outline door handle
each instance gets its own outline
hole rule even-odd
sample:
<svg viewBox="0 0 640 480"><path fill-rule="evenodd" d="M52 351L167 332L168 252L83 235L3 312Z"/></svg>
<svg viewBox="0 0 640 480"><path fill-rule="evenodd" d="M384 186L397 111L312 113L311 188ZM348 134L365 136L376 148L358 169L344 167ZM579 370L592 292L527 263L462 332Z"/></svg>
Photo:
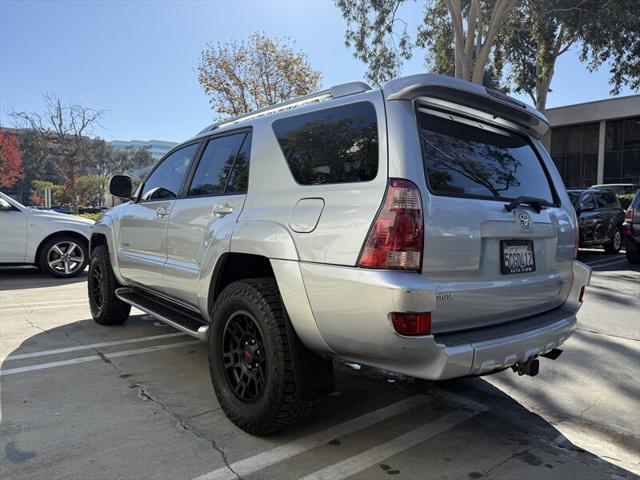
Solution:
<svg viewBox="0 0 640 480"><path fill-rule="evenodd" d="M167 207L160 207L156 209L156 213L158 218L162 218L168 215L169 215L170 211Z"/></svg>
<svg viewBox="0 0 640 480"><path fill-rule="evenodd" d="M229 214L233 212L234 208L231 206L218 204L214 206L213 211L214 215L218 217L222 217Z"/></svg>

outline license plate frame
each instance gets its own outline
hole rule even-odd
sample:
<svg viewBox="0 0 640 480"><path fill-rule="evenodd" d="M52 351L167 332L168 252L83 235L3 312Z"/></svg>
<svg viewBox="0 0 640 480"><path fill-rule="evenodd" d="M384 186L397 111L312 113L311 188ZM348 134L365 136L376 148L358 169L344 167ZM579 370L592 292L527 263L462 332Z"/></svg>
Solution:
<svg viewBox="0 0 640 480"><path fill-rule="evenodd" d="M533 240L500 240L500 259L501 273L505 275L512 274L532 273L536 271L535 253ZM517 249L521 251L523 246L531 254L531 261L529 265L513 268L507 261L505 255L511 248L509 247L521 247Z"/></svg>

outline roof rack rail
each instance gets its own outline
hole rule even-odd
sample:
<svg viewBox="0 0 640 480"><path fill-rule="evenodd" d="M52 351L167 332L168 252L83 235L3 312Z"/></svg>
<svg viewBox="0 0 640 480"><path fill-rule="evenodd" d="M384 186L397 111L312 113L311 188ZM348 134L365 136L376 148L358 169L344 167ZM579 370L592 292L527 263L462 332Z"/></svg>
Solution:
<svg viewBox="0 0 640 480"><path fill-rule="evenodd" d="M370 86L363 82L350 82L336 85L324 90L276 104L267 106L251 112L243 114L211 124L196 135L200 135L221 127L237 123L241 121L292 108L317 101L318 102L329 99L342 97L371 90Z"/></svg>

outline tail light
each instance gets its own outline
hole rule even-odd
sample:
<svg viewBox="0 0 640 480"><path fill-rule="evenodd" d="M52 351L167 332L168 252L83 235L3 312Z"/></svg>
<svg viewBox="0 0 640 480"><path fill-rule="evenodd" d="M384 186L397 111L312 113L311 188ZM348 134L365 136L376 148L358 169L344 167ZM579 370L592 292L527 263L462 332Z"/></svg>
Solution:
<svg viewBox="0 0 640 480"><path fill-rule="evenodd" d="M624 221L630 223L632 223L633 218L634 214L634 208L631 206L629 206L625 213Z"/></svg>
<svg viewBox="0 0 640 480"><path fill-rule="evenodd" d="M397 313L395 312L391 314L394 328L398 334L409 336L426 335L431 334L431 312L419 313Z"/></svg>
<svg viewBox="0 0 640 480"><path fill-rule="evenodd" d="M421 198L420 192L415 184L407 180L401 179L390 179L383 207L379 212L369 233L357 265L366 268L420 270L423 250L423 222Z"/></svg>

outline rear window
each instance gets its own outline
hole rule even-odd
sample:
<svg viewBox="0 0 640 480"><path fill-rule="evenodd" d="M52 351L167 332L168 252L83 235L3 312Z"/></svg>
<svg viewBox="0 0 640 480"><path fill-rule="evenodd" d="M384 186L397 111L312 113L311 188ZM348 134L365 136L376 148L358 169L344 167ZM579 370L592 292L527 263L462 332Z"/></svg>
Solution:
<svg viewBox="0 0 640 480"><path fill-rule="evenodd" d="M368 181L375 178L378 170L378 131L375 107L367 101L351 104L284 118L273 122L273 129L293 176L299 184L308 185L360 182Z"/></svg>
<svg viewBox="0 0 640 480"><path fill-rule="evenodd" d="M428 185L434 194L506 200L511 200L521 196L529 196L543 199L550 203L554 203L554 198L544 169L539 159L526 138L491 126L471 121L454 121L439 113L430 114L420 110L419 115L420 132L423 149L423 159Z"/></svg>

